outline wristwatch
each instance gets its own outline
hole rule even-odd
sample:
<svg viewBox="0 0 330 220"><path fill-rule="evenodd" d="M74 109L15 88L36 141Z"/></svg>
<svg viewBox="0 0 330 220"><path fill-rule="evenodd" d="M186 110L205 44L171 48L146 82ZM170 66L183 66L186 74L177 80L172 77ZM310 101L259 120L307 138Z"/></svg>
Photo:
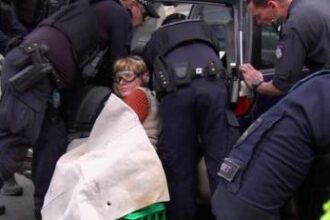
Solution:
<svg viewBox="0 0 330 220"><path fill-rule="evenodd" d="M255 79L257 80L253 80L251 84L253 89L256 90L264 81L260 79Z"/></svg>

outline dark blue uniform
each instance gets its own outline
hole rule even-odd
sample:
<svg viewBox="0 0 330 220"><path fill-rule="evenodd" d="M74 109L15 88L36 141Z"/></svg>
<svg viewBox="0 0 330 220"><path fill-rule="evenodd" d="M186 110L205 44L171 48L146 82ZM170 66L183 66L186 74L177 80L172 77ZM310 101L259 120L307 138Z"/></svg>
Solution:
<svg viewBox="0 0 330 220"><path fill-rule="evenodd" d="M21 24L16 15L11 5L7 5L7 4L0 1L1 6L0 13L6 15L2 15L0 19L0 53L3 54L6 52L9 40L14 37L23 37L27 32L26 28ZM6 13L2 10L7 10L7 12ZM5 6L5 9L1 8Z"/></svg>
<svg viewBox="0 0 330 220"><path fill-rule="evenodd" d="M8 53L5 59L5 66L4 71L1 77L2 97L0 104L0 182L11 176L17 169L25 155L28 147L34 146L33 180L36 188L35 195L35 203L36 213L38 216L43 203L43 199L51 179L57 159L64 153L67 145L66 125L63 121L60 113L55 113L50 106L50 102L55 86L54 81L47 77L44 78L23 92L17 91L8 80L20 70L13 63L25 55L18 46ZM59 30L48 25L43 25L30 33L26 38L23 43L38 43L42 42L48 46L49 50L46 56L65 86L62 94L68 91L72 92L72 88L81 81L81 77L79 64L73 55L74 49L67 35ZM110 62L119 57L128 55L131 33L131 19L127 10L114 1L99 1L92 5L92 10L96 15L101 43L111 48L111 58ZM89 29L83 25L77 24L72 28L82 27L78 33L81 35ZM62 97L66 103L74 102L75 97L69 101L64 95ZM84 50L83 43L91 43L87 41L78 44L80 47L80 52ZM60 109L62 113L65 109Z"/></svg>
<svg viewBox="0 0 330 220"><path fill-rule="evenodd" d="M329 154L330 146L329 125L330 119L329 92L330 76L329 71L324 71L321 75L313 76L300 82L277 104L256 120L238 140L233 149L220 167L219 175L222 177L217 190L213 197L213 210L219 220L251 219L256 220L279 219L281 207L303 186L305 200L299 210L302 214L297 219L317 220L321 214L321 204L328 199L330 190L329 169L330 159Z"/></svg>
<svg viewBox="0 0 330 220"><path fill-rule="evenodd" d="M322 68L330 59L330 13L329 15L330 5L328 0L316 0L312 1L308 0L294 0L289 7L288 16L283 25L278 45L275 54L277 59L275 67L275 74L273 80L274 86L280 90L286 92L296 82L306 76L310 72L302 72L303 66L304 64L313 72Z"/></svg>
<svg viewBox="0 0 330 220"><path fill-rule="evenodd" d="M223 79L213 76L205 76L194 77L189 84L182 86L178 86L175 91L167 93L160 101L160 116L162 120L160 143L158 147L158 152L166 174L169 188L170 200L168 207L168 220L179 220L196 219L197 165L201 151L205 158L211 191L215 190L218 182L217 171L220 163L231 147L239 134L237 124L229 124L233 121L237 123L235 117L228 107L227 102L227 89ZM189 62L194 70L198 67L204 67L213 61L218 68L222 68L222 64L213 48L209 45L201 41L196 40L190 29L189 20L181 23L168 25L176 25L178 29L173 29L167 32L167 27L154 33L145 50L145 59L151 69L155 57L163 52L159 35L167 36L168 41L166 45L170 44L171 39L178 39L180 34L178 30L183 30L189 33L191 38L184 43L176 45L174 49L165 54L165 60L172 66L178 63ZM198 28L200 23L196 23Z"/></svg>

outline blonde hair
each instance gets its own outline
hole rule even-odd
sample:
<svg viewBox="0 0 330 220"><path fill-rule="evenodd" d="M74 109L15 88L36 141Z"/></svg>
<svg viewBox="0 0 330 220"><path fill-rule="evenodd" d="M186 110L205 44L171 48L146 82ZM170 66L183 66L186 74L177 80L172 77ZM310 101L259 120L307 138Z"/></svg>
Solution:
<svg viewBox="0 0 330 220"><path fill-rule="evenodd" d="M148 73L148 69L143 59L139 56L129 56L127 57L121 58L115 61L113 69L114 74L115 73L121 71L126 71L124 70L132 71L135 73L143 74L144 73Z"/></svg>
<svg viewBox="0 0 330 220"><path fill-rule="evenodd" d="M146 74L147 78L146 80L142 80L142 86L145 87L147 86L149 78L149 74L148 69L145 62L144 61L140 56L127 56L129 57L120 58L116 60L113 66L113 71L114 77L117 72L124 71L131 71L142 76L144 75L142 74ZM120 96L120 94L117 88L118 84L114 82L113 85L113 89L114 93Z"/></svg>

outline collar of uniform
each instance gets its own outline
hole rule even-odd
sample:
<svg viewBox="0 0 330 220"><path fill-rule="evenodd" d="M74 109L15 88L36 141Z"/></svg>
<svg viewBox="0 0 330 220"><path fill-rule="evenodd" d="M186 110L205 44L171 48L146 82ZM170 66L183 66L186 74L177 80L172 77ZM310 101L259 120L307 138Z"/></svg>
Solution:
<svg viewBox="0 0 330 220"><path fill-rule="evenodd" d="M294 7L295 3L296 5L299 0L292 0L289 6L288 5L288 10L287 17L284 19L287 20L289 18L293 7Z"/></svg>

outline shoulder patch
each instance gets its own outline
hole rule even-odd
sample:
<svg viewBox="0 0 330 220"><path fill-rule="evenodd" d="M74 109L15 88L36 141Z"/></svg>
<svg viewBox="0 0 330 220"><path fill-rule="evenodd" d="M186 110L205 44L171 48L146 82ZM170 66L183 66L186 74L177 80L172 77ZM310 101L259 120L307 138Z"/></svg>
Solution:
<svg viewBox="0 0 330 220"><path fill-rule="evenodd" d="M277 59L280 59L281 58L283 53L282 52L282 47L281 46L277 46L276 50L275 51L275 55Z"/></svg>

